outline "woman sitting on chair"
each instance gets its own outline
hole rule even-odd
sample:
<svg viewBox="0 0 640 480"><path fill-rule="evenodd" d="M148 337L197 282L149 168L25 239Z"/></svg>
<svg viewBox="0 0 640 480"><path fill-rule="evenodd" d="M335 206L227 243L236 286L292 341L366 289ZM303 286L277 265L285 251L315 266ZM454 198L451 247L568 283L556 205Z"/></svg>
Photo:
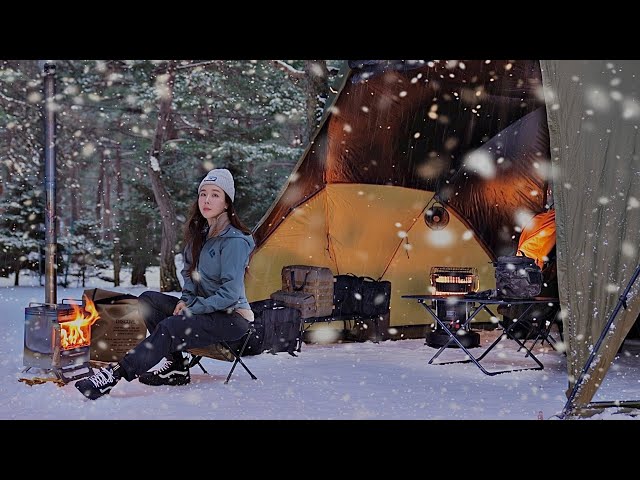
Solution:
<svg viewBox="0 0 640 480"><path fill-rule="evenodd" d="M255 245L251 232L237 217L233 205L235 190L233 177L227 169L214 169L209 172L199 185L197 201L192 205L185 231L184 267L182 271L184 287L180 298L158 292L148 291L140 295L140 309L150 335L130 351L117 363L102 368L96 373L75 383L76 388L88 398L94 400L109 392L121 378L131 381L139 377L140 382L149 385L184 385L190 382L188 361L182 353L191 348L199 348L224 341L238 340L246 333L254 317L245 294L244 273ZM166 361L159 370L147 372L165 357Z"/></svg>

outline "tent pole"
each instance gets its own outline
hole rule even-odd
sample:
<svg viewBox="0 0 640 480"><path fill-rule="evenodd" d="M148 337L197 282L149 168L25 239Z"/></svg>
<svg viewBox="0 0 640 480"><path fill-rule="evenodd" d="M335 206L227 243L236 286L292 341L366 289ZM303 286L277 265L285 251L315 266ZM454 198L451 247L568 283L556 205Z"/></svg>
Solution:
<svg viewBox="0 0 640 480"><path fill-rule="evenodd" d="M599 338L590 354L584 367L570 394L561 414L558 417L563 420L575 407L573 401L597 354L615 318L623 306L627 310L627 297L630 290L640 274L640 264L639 264L627 285L624 291L620 296L618 302L601 333ZM608 402L592 402L592 404L607 403Z"/></svg>
<svg viewBox="0 0 640 480"><path fill-rule="evenodd" d="M627 408L631 408L640 409L640 400L630 401L624 400L626 401L605 401L591 402L584 406L585 409L602 409L614 407Z"/></svg>

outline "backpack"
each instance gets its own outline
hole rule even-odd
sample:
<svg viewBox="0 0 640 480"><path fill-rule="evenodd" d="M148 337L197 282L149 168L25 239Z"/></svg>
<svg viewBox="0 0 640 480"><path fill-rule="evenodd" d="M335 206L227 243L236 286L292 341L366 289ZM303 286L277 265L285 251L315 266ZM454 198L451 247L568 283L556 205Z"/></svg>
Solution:
<svg viewBox="0 0 640 480"><path fill-rule="evenodd" d="M246 356L257 355L263 352L262 348L264 336L264 327L262 323L253 321L253 325L255 332L251 337L248 342L246 346L242 356ZM242 345L247 338L243 337L239 346L240 349Z"/></svg>
<svg viewBox="0 0 640 480"><path fill-rule="evenodd" d="M276 300L268 299L254 302L250 304L255 316L254 326L257 332L250 342L252 346L252 355L268 351L273 354L284 351L294 356L301 340L301 334L302 316L300 310L285 306ZM248 345L245 351L249 349Z"/></svg>
<svg viewBox="0 0 640 480"><path fill-rule="evenodd" d="M295 352L300 338L301 315L299 310L284 306L281 302L271 299L267 299L249 303L255 317L253 324L255 332L250 338L243 352L242 357L256 355L267 351L273 354L284 351L295 357ZM207 352L207 356L222 360L233 361L233 356L221 344L214 347L220 351L217 356L211 351ZM240 339L228 342L229 347L238 353L246 339L246 335Z"/></svg>
<svg viewBox="0 0 640 480"><path fill-rule="evenodd" d="M524 256L500 256L494 264L495 268L496 288L498 297L521 299L534 297L540 294L542 286L542 275L540 267L536 264L534 259Z"/></svg>

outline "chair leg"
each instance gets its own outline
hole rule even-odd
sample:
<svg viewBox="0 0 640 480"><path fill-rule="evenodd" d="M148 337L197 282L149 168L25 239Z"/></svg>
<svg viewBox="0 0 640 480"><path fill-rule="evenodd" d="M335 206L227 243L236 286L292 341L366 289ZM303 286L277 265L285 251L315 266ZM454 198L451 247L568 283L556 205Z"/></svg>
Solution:
<svg viewBox="0 0 640 480"><path fill-rule="evenodd" d="M233 372L237 364L240 363L242 366L247 372L251 377L253 380L257 380L257 378L249 369L241 359L238 355L235 355L235 359L231 369L229 372L227 377L224 383L226 384L228 383Z"/></svg>
<svg viewBox="0 0 640 480"><path fill-rule="evenodd" d="M235 359L226 379L224 383L226 384L228 383L235 368L239 362L253 380L257 380L257 378L249 369L242 360L241 357L248 343L250 338L255 332L255 331L252 327L248 332L247 336L239 352L235 352L232 348L231 349L226 341L221 342L234 356Z"/></svg>
<svg viewBox="0 0 640 480"><path fill-rule="evenodd" d="M198 365L203 372L203 373L208 374L208 373L205 369L201 363L202 356L194 355L192 355L192 358L188 366L189 369L197 365Z"/></svg>
<svg viewBox="0 0 640 480"><path fill-rule="evenodd" d="M208 373L203 366L200 361L199 359L197 363L197 364L203 372L204 374L208 374Z"/></svg>

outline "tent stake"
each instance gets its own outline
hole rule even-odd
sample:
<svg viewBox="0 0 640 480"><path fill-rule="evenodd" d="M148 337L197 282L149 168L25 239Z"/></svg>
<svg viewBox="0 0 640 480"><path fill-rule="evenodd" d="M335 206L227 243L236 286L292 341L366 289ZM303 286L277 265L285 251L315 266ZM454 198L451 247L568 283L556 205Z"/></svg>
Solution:
<svg viewBox="0 0 640 480"><path fill-rule="evenodd" d="M615 318L623 306L627 310L627 297L630 290L640 274L640 264L639 264L627 285L624 291L620 296L618 302L601 333L599 338L594 347L578 379L575 384L559 418L562 419L566 418L576 406L573 401L597 354ZM600 404L600 408L608 408L603 404L611 403L614 407L623 402L593 402L587 405L596 405ZM640 403L640 401L623 401L626 403Z"/></svg>

